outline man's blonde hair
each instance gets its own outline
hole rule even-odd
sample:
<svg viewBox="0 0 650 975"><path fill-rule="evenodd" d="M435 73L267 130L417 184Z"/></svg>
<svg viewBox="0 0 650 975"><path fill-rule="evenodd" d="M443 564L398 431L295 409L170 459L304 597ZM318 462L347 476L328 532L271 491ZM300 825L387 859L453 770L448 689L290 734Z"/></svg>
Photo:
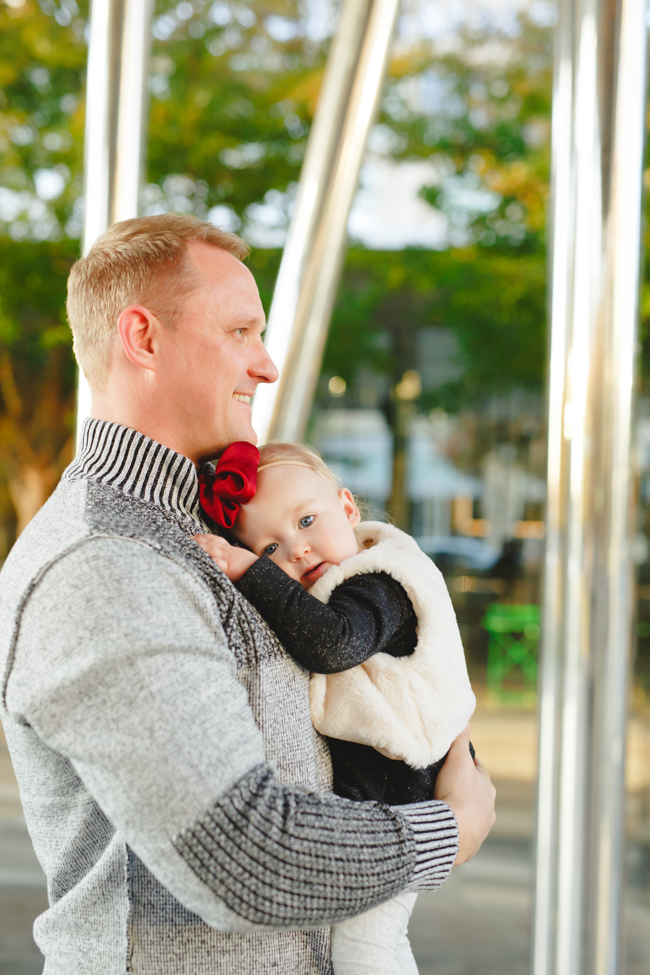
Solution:
<svg viewBox="0 0 650 975"><path fill-rule="evenodd" d="M112 348L117 332L117 320L124 309L133 304L147 306L168 328L176 327L183 299L198 282L187 259L187 243L204 242L219 248L242 260L249 252L249 246L239 237L192 216L169 213L122 221L115 224L94 243L87 255L76 262L71 270L68 281L67 314L73 335L75 356L91 387L100 391L105 386Z"/></svg>
<svg viewBox="0 0 650 975"><path fill-rule="evenodd" d="M259 468L267 465L284 463L289 464L294 463L312 469L322 478L333 486L337 492L341 489L341 485L337 477L329 468L320 454L316 449L305 444L296 444L277 441L271 441L260 447L260 455Z"/></svg>

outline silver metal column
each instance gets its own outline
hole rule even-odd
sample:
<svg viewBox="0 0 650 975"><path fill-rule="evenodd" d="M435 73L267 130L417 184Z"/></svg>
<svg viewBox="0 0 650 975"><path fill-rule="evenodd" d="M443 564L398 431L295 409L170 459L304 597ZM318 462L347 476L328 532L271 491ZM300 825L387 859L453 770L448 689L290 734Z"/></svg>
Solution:
<svg viewBox="0 0 650 975"><path fill-rule="evenodd" d="M336 292L345 247L347 223L368 135L378 106L399 0L345 0L338 32L333 43L303 167L295 210L283 256L268 323L266 345L281 373L279 384L259 386L254 400L253 423L261 442L274 438L296 441L304 435Z"/></svg>
<svg viewBox="0 0 650 975"><path fill-rule="evenodd" d="M631 631L632 582L631 535L633 528L630 467L631 427L639 281L646 47L644 0L562 0L557 35L553 120L553 171L548 496L543 645L540 685L540 751L533 975L616 975L618 960L624 806L624 752Z"/></svg>
<svg viewBox="0 0 650 975"><path fill-rule="evenodd" d="M145 154L148 65L151 46L151 24L154 0L92 0L91 9L86 104L85 151L85 211L82 250L85 254L94 241L114 222L137 215L139 191ZM77 431L81 430L82 422L90 411L90 393L84 377L79 373Z"/></svg>

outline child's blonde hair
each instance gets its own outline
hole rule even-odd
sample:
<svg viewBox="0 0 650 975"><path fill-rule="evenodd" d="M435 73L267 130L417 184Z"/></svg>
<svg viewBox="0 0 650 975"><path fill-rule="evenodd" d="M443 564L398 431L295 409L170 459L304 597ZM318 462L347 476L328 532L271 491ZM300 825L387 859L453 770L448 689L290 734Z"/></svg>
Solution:
<svg viewBox="0 0 650 975"><path fill-rule="evenodd" d="M289 464L293 463L310 468L333 487L338 493L343 486L340 480L328 466L319 451L310 445L271 441L260 447L260 458L258 470L267 465L285 463ZM369 517L370 508L365 500L353 495L354 501L361 514L363 521Z"/></svg>
<svg viewBox="0 0 650 975"><path fill-rule="evenodd" d="M289 464L294 463L300 466L305 466L311 469L334 487L337 492L341 489L341 485L335 474L331 471L318 451L309 445L271 441L260 447L260 454L259 469L267 465L284 463Z"/></svg>

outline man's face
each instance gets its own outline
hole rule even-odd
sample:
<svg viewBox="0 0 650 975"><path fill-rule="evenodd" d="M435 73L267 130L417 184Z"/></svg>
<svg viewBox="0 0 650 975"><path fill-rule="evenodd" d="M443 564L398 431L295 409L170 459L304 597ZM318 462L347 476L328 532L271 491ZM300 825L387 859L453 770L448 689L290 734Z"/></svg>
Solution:
<svg viewBox="0 0 650 975"><path fill-rule="evenodd" d="M182 452L198 463L216 456L230 443L240 440L256 443L257 436L251 425L251 399L259 382L276 382L278 373L262 342L265 319L257 287L249 270L230 254L209 244L193 242L188 245L188 256L197 276L197 286L183 300L185 308L176 328L163 330L157 353L156 378L164 392L168 411L174 418L174 425L182 430Z"/></svg>

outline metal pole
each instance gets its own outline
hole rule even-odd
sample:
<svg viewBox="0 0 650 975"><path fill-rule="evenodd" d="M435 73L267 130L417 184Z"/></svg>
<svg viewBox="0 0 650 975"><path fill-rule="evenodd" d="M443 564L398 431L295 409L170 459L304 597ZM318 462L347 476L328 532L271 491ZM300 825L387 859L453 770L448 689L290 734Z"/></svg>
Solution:
<svg viewBox="0 0 650 975"><path fill-rule="evenodd" d="M553 174L547 543L545 575L543 655L540 682L540 745L535 922L533 975L616 975L618 962L624 804L624 750L631 635L631 421L639 281L646 44L644 0L566 0L560 6L556 53L553 123Z"/></svg>
<svg viewBox="0 0 650 975"><path fill-rule="evenodd" d="M116 127L114 180L108 224L137 216L139 211L139 193L143 178L146 152L148 94L148 76L151 45L151 24L155 0L123 0L119 95Z"/></svg>
<svg viewBox="0 0 650 975"><path fill-rule="evenodd" d="M145 152L148 64L151 45L151 21L153 14L153 0L92 0L91 9L86 102L84 216L82 252L86 253L94 241L115 221L138 215L139 190ZM90 392L84 376L79 372L77 426L78 437L85 419L90 413Z"/></svg>
<svg viewBox="0 0 650 975"><path fill-rule="evenodd" d="M345 0L338 29L327 62L320 95L302 167L294 211L276 283L266 331L265 343L272 359L283 374L292 339L301 281L311 251L342 129L372 0ZM253 426L258 432L261 443L268 438L279 389L279 383L258 385L253 404Z"/></svg>
<svg viewBox="0 0 650 975"><path fill-rule="evenodd" d="M297 440L304 434L336 291L345 244L347 222L369 131L376 113L400 0L346 0L323 86L323 93L310 139L294 215L269 318L267 346L282 374L278 385L258 387L253 409L253 422L262 442L270 438Z"/></svg>

